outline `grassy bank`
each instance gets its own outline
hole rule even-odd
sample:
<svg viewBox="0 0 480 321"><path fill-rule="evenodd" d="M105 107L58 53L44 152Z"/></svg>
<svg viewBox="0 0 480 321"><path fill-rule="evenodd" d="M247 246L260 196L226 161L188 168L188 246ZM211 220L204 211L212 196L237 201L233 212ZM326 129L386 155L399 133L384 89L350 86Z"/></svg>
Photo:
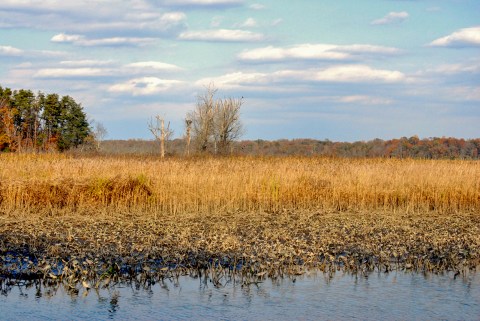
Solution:
<svg viewBox="0 0 480 321"><path fill-rule="evenodd" d="M355 273L367 273L374 270L385 272L398 269L436 272L451 271L458 274L480 265L480 163L472 161L440 161L373 159L279 158L203 158L159 160L155 158L107 158L91 157L75 158L58 155L0 155L0 234L1 274L12 277L40 277L53 282L65 281L75 288L74 282L85 280L100 285L115 277L140 278L145 281L170 277L174 273L208 274L215 284L224 282L233 275L245 282L255 282L267 276L273 278L304 273L307 269L317 269L330 273L340 268Z"/></svg>

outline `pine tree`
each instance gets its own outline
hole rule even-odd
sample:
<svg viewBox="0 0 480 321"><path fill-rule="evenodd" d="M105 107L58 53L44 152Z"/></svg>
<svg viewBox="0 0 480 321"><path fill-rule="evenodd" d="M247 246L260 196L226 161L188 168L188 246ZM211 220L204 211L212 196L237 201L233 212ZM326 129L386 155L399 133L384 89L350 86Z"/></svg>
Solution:
<svg viewBox="0 0 480 321"><path fill-rule="evenodd" d="M61 151L80 146L91 133L90 127L82 107L71 96L65 96L60 99L58 94L50 94L46 95L40 92L36 96L32 91L23 89L13 92L8 88L3 89L0 85L0 152L5 150L14 151L18 150L23 151L31 150L36 151L40 148L47 150L53 148Z"/></svg>

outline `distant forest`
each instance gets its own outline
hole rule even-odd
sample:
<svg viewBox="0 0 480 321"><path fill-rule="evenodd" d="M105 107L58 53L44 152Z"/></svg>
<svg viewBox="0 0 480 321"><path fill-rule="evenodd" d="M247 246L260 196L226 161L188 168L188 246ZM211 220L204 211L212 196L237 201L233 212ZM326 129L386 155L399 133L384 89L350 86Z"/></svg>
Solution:
<svg viewBox="0 0 480 321"><path fill-rule="evenodd" d="M292 155L338 157L359 157L412 158L435 159L479 159L480 151L480 139L437 138L418 139L417 135L409 138L403 137L399 139L386 140L376 139L370 141L346 142L334 142L329 140L295 139L289 140L285 139L272 141L262 140L246 140L235 142L232 146L231 152L235 155L284 156ZM105 154L125 154L154 155L159 154L159 146L157 141L141 140L107 140L102 143L101 152ZM167 142L166 155L183 155L185 150L185 142L182 138Z"/></svg>

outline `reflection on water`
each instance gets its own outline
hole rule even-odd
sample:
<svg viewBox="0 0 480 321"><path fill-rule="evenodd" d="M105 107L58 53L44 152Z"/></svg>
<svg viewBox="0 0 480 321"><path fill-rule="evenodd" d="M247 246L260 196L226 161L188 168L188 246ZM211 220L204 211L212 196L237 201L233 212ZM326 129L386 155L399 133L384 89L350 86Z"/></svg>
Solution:
<svg viewBox="0 0 480 321"><path fill-rule="evenodd" d="M445 319L480 320L480 273L455 278L453 274L433 275L412 274L400 272L385 274L371 274L367 277L337 274L331 280L320 273L295 279L287 279L277 282L268 281L247 287L229 284L222 288L216 288L210 283L189 277L183 277L179 281L167 280L162 284L157 284L148 288L140 288L133 285L119 285L98 291L81 289L78 294L70 294L61 286L54 288L32 287L28 288L15 286L0 295L0 319L12 320L33 319L67 319L72 320L99 319L137 320L206 319L285 320L299 319L304 320L333 319Z"/></svg>

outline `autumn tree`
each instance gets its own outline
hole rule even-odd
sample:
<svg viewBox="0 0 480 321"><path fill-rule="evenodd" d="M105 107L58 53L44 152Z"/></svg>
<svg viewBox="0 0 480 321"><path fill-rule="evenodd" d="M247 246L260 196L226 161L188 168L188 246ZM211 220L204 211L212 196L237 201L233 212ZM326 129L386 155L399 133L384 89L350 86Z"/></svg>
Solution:
<svg viewBox="0 0 480 321"><path fill-rule="evenodd" d="M0 86L0 151L6 150L15 151L36 151L40 149L47 150L53 148L62 151L79 146L90 134L90 129L82 106L69 96L60 97L56 94L45 95L39 92L36 96L32 91L23 89L14 91Z"/></svg>
<svg viewBox="0 0 480 321"><path fill-rule="evenodd" d="M8 98L0 96L0 151L5 150L16 151L18 142L17 133L14 120L14 113L12 108L10 107Z"/></svg>

